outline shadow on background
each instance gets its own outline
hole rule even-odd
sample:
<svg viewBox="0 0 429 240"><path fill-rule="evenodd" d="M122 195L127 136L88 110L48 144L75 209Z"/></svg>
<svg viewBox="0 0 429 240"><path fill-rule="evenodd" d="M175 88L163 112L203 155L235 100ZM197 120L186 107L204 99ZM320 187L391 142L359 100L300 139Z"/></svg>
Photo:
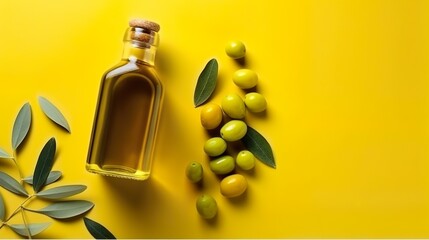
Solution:
<svg viewBox="0 0 429 240"><path fill-rule="evenodd" d="M144 181L139 181L126 179L107 177L103 177L103 182L107 185L109 190L113 192L112 194L122 203L124 208L132 208L132 210L138 211L142 210L149 211L154 208L152 204L156 204L162 202L162 197L161 192L165 192L161 185L152 177ZM150 207L148 209L143 209L146 207Z"/></svg>

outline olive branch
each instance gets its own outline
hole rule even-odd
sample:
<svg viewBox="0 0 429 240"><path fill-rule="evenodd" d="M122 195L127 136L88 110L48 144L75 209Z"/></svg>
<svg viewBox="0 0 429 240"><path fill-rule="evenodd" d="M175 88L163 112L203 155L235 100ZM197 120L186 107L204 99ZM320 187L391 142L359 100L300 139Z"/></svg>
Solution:
<svg viewBox="0 0 429 240"><path fill-rule="evenodd" d="M46 229L52 224L48 222L38 223L31 223L27 221L26 213L31 212L45 215L51 218L58 220L68 219L84 215L95 206L92 202L84 200L62 200L78 194L88 189L85 185L78 184L70 185L62 185L45 189L45 187L58 181L62 176L62 172L52 170L54 164L57 144L55 138L51 137L45 144L40 153L34 169L33 175L25 177L24 176L17 159L17 153L19 148L26 138L31 126L32 118L31 105L27 102L21 107L15 120L12 131L12 144L13 154L7 153L4 149L0 148L0 159L8 159L12 160L17 170L19 177L19 181L4 171L0 171L0 186L12 193L24 199L11 214L6 217L6 212L5 201L0 193L0 230L4 227L8 227L16 233L30 239ZM70 127L67 121L61 112L50 101L43 97L39 97L39 104L45 115L55 123L70 133ZM114 239L115 237L102 225L88 218L84 217L84 223L87 229L93 237L98 239L105 238ZM29 203L36 199L42 199L51 201L47 206L40 209L28 208ZM10 220L17 216L20 213L22 220L22 224L11 224ZM25 187L31 185L33 190L30 194Z"/></svg>

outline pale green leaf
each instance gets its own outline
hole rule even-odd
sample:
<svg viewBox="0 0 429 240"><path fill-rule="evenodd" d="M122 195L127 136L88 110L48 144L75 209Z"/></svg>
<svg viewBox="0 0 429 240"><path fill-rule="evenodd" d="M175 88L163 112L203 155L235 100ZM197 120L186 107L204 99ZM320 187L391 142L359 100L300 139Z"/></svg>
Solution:
<svg viewBox="0 0 429 240"><path fill-rule="evenodd" d="M33 188L36 193L40 191L46 184L47 179L51 171L54 161L55 154L56 150L56 143L55 138L51 138L45 145L42 150L39 156L35 169L33 176Z"/></svg>
<svg viewBox="0 0 429 240"><path fill-rule="evenodd" d="M0 222L5 220L5 206L3 198L1 194L0 195Z"/></svg>
<svg viewBox="0 0 429 240"><path fill-rule="evenodd" d="M242 141L246 148L256 156L260 161L269 166L276 169L276 165L271 147L267 140L258 132L254 129L248 126L246 135L242 138Z"/></svg>
<svg viewBox="0 0 429 240"><path fill-rule="evenodd" d="M13 126L12 137L12 146L15 151L26 137L31 125L31 118L32 116L31 111L31 107L29 103L25 103L21 108L16 118Z"/></svg>
<svg viewBox="0 0 429 240"><path fill-rule="evenodd" d="M57 107L50 102L50 101L45 98L41 96L40 95L38 99L42 110L46 115L46 116L69 132L70 132L70 127L66 119Z"/></svg>
<svg viewBox="0 0 429 240"><path fill-rule="evenodd" d="M24 196L28 196L28 194L26 190L24 188L19 182L9 175L7 173L0 171L0 186L1 186L6 189L13 193Z"/></svg>
<svg viewBox="0 0 429 240"><path fill-rule="evenodd" d="M80 193L86 190L87 187L84 185L68 185L64 186L61 186L41 191L36 194L36 196L47 199L59 199L69 197Z"/></svg>
<svg viewBox="0 0 429 240"><path fill-rule="evenodd" d="M34 236L40 233L51 225L51 223L31 223L26 225L24 224L12 224L8 225L13 231L22 236L24 236L28 237L28 233L30 233L31 236Z"/></svg>
<svg viewBox="0 0 429 240"><path fill-rule="evenodd" d="M199 76L194 93L194 106L197 107L199 106L208 100L212 94L215 89L217 81L218 71L218 63L216 59L211 59L206 65L203 70Z"/></svg>
<svg viewBox="0 0 429 240"><path fill-rule="evenodd" d="M93 203L88 201L82 200L74 200L70 201L65 201L61 202L53 203L44 208L38 210L28 209L26 207L26 210L46 215L53 218L58 219L65 219L74 217L82 214L90 210L94 205Z"/></svg>
<svg viewBox="0 0 429 240"><path fill-rule="evenodd" d="M92 236L96 239L116 239L116 238L109 230L99 223L86 217L84 217L84 223L87 229Z"/></svg>
<svg viewBox="0 0 429 240"><path fill-rule="evenodd" d="M6 159L14 158L9 154L4 150L5 149L0 148L0 158L8 158Z"/></svg>
<svg viewBox="0 0 429 240"><path fill-rule="evenodd" d="M62 172L60 171L51 171L48 176L47 181L46 179L45 185L47 185L55 182L62 176ZM29 176L23 179L22 180L27 183L31 185L33 184L33 176Z"/></svg>

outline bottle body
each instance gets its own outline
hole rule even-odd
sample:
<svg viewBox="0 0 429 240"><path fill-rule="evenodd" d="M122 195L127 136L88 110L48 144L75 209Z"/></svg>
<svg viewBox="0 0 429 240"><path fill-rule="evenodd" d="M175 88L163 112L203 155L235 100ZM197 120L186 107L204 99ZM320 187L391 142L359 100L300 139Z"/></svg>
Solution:
<svg viewBox="0 0 429 240"><path fill-rule="evenodd" d="M121 62L115 67L105 73L101 82L91 138L86 168L90 172L110 176L141 180L147 179L150 175L154 148L161 111L164 91L162 83L159 79L153 64L154 50L149 47L142 47L134 42L128 41L124 49L124 55Z"/></svg>

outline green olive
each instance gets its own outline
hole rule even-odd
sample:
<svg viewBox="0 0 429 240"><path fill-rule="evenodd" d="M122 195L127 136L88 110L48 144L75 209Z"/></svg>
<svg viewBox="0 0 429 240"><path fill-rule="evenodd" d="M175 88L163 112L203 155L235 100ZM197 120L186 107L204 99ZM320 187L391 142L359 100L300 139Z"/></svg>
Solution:
<svg viewBox="0 0 429 240"><path fill-rule="evenodd" d="M215 217L217 213L218 209L216 201L212 196L205 194L198 197L196 203L196 207L198 212L203 218L207 219L211 219Z"/></svg>
<svg viewBox="0 0 429 240"><path fill-rule="evenodd" d="M222 110L219 105L212 103L208 103L202 108L200 116L202 126L206 129L210 130L211 129L218 127L222 120Z"/></svg>
<svg viewBox="0 0 429 240"><path fill-rule="evenodd" d="M246 106L249 111L257 113L265 110L267 106L267 103L265 98L262 94L254 92L250 92L252 93L248 93L245 95L245 99L244 101Z"/></svg>
<svg viewBox="0 0 429 240"><path fill-rule="evenodd" d="M229 41L225 47L225 51L228 56L234 59L239 59L244 57L246 52L246 48L244 44L240 41Z"/></svg>
<svg viewBox="0 0 429 240"><path fill-rule="evenodd" d="M227 144L224 139L223 139L219 137L214 137L207 140L204 145L204 150L207 155L213 157L218 156L224 153L227 147Z"/></svg>
<svg viewBox="0 0 429 240"><path fill-rule="evenodd" d="M235 174L228 176L223 179L222 180L220 184L220 190L222 195L228 198L236 197L241 195L246 191L247 187L247 181L244 176L243 176L239 174Z"/></svg>
<svg viewBox="0 0 429 240"><path fill-rule="evenodd" d="M232 142L233 141L237 141L239 140L246 135L247 131L247 126L245 122L240 120L232 120L228 122L221 128L220 133L221 136L224 140Z"/></svg>
<svg viewBox="0 0 429 240"><path fill-rule="evenodd" d="M249 170L255 167L255 158L253 154L249 151L247 150L243 150L239 152L236 158L236 163L241 169L245 170Z"/></svg>
<svg viewBox="0 0 429 240"><path fill-rule="evenodd" d="M256 86L258 82L258 76L253 70L247 69L239 69L241 70L237 70L233 75L233 81L239 88L243 89L247 89L252 88Z"/></svg>
<svg viewBox="0 0 429 240"><path fill-rule="evenodd" d="M234 119L241 119L245 117L246 109L243 99L238 95L234 93L225 96L222 100L222 101L221 105L224 112L230 117Z"/></svg>
<svg viewBox="0 0 429 240"><path fill-rule="evenodd" d="M209 165L211 170L216 174L222 175L225 174L232 172L235 168L235 162L232 156L226 155L210 161Z"/></svg>
<svg viewBox="0 0 429 240"><path fill-rule="evenodd" d="M186 175L189 180L195 183L200 181L202 179L203 175L203 169L201 164L197 162L194 161L189 163L186 169Z"/></svg>

